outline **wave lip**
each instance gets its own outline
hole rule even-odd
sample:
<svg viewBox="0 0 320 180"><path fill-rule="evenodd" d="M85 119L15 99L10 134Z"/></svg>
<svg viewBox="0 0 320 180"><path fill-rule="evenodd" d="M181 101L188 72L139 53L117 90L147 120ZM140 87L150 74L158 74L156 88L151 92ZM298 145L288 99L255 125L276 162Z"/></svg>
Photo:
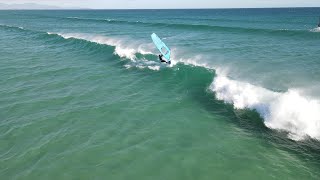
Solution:
<svg viewBox="0 0 320 180"><path fill-rule="evenodd" d="M144 47L144 45L138 44L132 44L120 39L110 38L100 35L94 35L78 33L55 33L58 35L66 39L68 39L72 38L84 40L100 44L103 44L115 47L115 49L114 54L115 54L122 58L127 58L131 60L135 61L136 57L136 53L139 53L144 55L147 54L151 54L153 53L148 50L148 47ZM54 33L49 33L52 34L56 34Z"/></svg>
<svg viewBox="0 0 320 180"><path fill-rule="evenodd" d="M217 99L222 100L227 103L233 104L236 109L249 109L257 111L264 120L264 124L269 128L287 132L290 139L297 140L302 140L309 137L316 139L320 139L320 104L318 100L310 99L302 96L298 90L291 89L284 93L271 91L248 83L240 82L230 79L225 76L218 74L212 83L209 88L216 93Z"/></svg>
<svg viewBox="0 0 320 180"><path fill-rule="evenodd" d="M135 43L130 42L123 39L110 38L105 36L88 34L78 33L57 33L47 32L48 35L57 35L65 39L71 39L71 38L88 41L93 43L102 44L114 47L114 54L119 56L121 58L126 58L131 60L132 62L131 64L127 64L124 66L128 69L134 67L141 69L145 69L146 68L155 71L159 71L161 67L159 64L153 61L149 61L145 59L141 59L137 60L138 58L135 56L138 54L144 55L153 54L150 49L149 44L139 44L139 42Z"/></svg>

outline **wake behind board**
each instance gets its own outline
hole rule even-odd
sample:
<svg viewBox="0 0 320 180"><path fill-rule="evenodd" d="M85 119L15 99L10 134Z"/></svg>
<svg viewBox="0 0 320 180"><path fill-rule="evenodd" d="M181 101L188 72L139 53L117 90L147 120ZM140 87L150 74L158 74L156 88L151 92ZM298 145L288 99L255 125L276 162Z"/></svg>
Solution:
<svg viewBox="0 0 320 180"><path fill-rule="evenodd" d="M169 64L171 60L170 59L171 51L161 39L154 33L151 36L151 37L155 45L160 52L163 56L168 62Z"/></svg>

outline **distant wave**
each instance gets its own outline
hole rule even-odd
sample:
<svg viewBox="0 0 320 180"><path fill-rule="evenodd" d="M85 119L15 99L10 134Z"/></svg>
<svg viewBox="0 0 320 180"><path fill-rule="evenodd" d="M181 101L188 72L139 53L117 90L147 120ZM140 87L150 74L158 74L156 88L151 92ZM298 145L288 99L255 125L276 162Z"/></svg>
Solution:
<svg viewBox="0 0 320 180"><path fill-rule="evenodd" d="M25 28L20 26L16 26L8 25L0 24L0 27L9 28L18 29L22 30Z"/></svg>
<svg viewBox="0 0 320 180"><path fill-rule="evenodd" d="M276 21L266 22L262 20L248 20L232 19L214 18L188 18L186 17L182 18L178 17L169 18L172 20L191 20L196 22L200 22L204 21L204 23L207 23L208 21L213 22L230 22L234 23L235 22L240 22L260 23L283 24L283 21ZM132 21L122 20L110 19L92 18L74 17L67 17L67 19L71 19L87 21L87 20L90 21L110 22L117 23L129 23L136 24L134 23L152 24L165 24L163 23L154 23L139 21ZM185 24L185 25L189 25L188 24ZM192 25L193 24L189 24L190 25Z"/></svg>
<svg viewBox="0 0 320 180"><path fill-rule="evenodd" d="M68 17L66 18L61 18L64 19L69 19L83 21L88 21L103 22L107 22L122 23L130 23L130 21L115 20L113 19L104 19L94 18L90 18L74 17ZM134 23L133 21L132 23Z"/></svg>
<svg viewBox="0 0 320 180"><path fill-rule="evenodd" d="M69 19L84 20L100 21L108 21L109 22L113 20L114 19L103 19L89 18L74 17L66 17Z"/></svg>
<svg viewBox="0 0 320 180"><path fill-rule="evenodd" d="M71 17L66 18L69 19L84 21L88 21L103 22L113 24L120 24L137 25L137 24L154 27L173 28L196 31L199 30L215 31L232 32L244 33L253 34L280 35L279 36L291 36L307 38L320 38L320 36L314 34L307 30L303 30L283 29L267 29L251 28L237 27L219 26L203 24L196 24L170 23L154 22L132 21L119 20L111 19L103 19L87 18Z"/></svg>
<svg viewBox="0 0 320 180"><path fill-rule="evenodd" d="M115 54L122 58L127 58L134 61L136 58L137 53L142 55L155 54L151 52L152 46L151 44L142 44L138 42L134 43L127 43L124 39L120 39L112 38L100 35L96 35L80 33L63 33L45 32L27 29L20 27L0 24L0 27L10 29L20 30L23 32L31 32L38 35L44 37L42 38L47 38L55 36L58 37L65 39L74 39L83 40L93 43L91 42L98 44L102 44L114 47L115 49L114 54Z"/></svg>

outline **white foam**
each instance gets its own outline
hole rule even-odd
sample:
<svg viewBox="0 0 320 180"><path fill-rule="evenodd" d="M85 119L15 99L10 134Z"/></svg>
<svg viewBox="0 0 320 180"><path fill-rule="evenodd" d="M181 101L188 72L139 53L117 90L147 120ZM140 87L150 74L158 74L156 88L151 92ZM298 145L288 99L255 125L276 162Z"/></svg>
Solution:
<svg viewBox="0 0 320 180"><path fill-rule="evenodd" d="M72 17L66 17L69 19L78 19L80 18L75 16L75 17L70 16Z"/></svg>
<svg viewBox="0 0 320 180"><path fill-rule="evenodd" d="M264 120L265 125L270 128L288 132L291 139L300 140L309 137L317 139L320 139L320 104L318 100L308 98L303 96L302 93L297 90L289 90L285 93L275 92L243 82L232 80L222 75L218 74L209 88L216 93L217 99L233 104L236 109L249 109L256 110Z"/></svg>
<svg viewBox="0 0 320 180"><path fill-rule="evenodd" d="M202 57L201 55L198 55L193 57L187 58L175 58L175 56L173 56L172 64L175 65L178 63L182 63L186 65L190 65L200 67L204 67L208 69L212 69L208 64L204 62L200 62L199 60L203 58Z"/></svg>
<svg viewBox="0 0 320 180"><path fill-rule="evenodd" d="M127 69L135 67L141 69L145 69L147 68L151 70L158 71L159 71L161 67L160 67L159 63L153 61L149 61L144 59L143 60L137 61L132 61L132 63L124 65Z"/></svg>
<svg viewBox="0 0 320 180"><path fill-rule="evenodd" d="M320 27L318 27L316 28L309 30L312 32L320 32Z"/></svg>
<svg viewBox="0 0 320 180"><path fill-rule="evenodd" d="M158 71L160 70L160 66L146 66L142 64L138 64L134 65L126 65L124 66L128 69L134 67L141 69L146 69L147 68L151 70Z"/></svg>
<svg viewBox="0 0 320 180"><path fill-rule="evenodd" d="M290 132L290 137L297 140L302 139L306 136L309 136L313 138L320 139L320 105L319 101L312 99L304 97L296 90L290 90L282 95L278 98L275 101L271 102L270 113L266 118L265 124L269 127L275 129L284 129Z"/></svg>
<svg viewBox="0 0 320 180"><path fill-rule="evenodd" d="M151 51L149 50L152 49L151 45L149 44L146 45L142 44L143 45L139 45L138 50L139 53L143 55L151 54L155 54Z"/></svg>
<svg viewBox="0 0 320 180"><path fill-rule="evenodd" d="M158 65L154 66L147 66L148 68L155 71L159 71L160 70L160 66L156 66Z"/></svg>
<svg viewBox="0 0 320 180"><path fill-rule="evenodd" d="M188 54L188 52L183 51L180 49L174 47L174 48L171 49L172 54L171 55L171 66L173 66L179 63L181 63L187 65L195 66L200 67L204 67L204 68L213 70L214 68L213 66L207 63L208 62L204 60L208 58L200 54L196 55L192 55Z"/></svg>
<svg viewBox="0 0 320 180"><path fill-rule="evenodd" d="M129 69L133 66L129 64L125 64L124 67L127 69Z"/></svg>
<svg viewBox="0 0 320 180"><path fill-rule="evenodd" d="M129 42L129 40L112 38L100 35L95 35L79 33L59 33L56 35L59 35L64 38L66 39L73 38L85 40L92 42L94 42L100 44L104 44L115 47L115 54L118 55L123 58L127 58L134 61L136 60L136 53L145 54L152 54L152 53L149 49L149 45L140 44L136 43Z"/></svg>
<svg viewBox="0 0 320 180"><path fill-rule="evenodd" d="M113 52L123 58L128 58L132 60L135 60L136 59L135 52L136 54L136 50L132 48L124 48L120 46L115 46L115 52Z"/></svg>

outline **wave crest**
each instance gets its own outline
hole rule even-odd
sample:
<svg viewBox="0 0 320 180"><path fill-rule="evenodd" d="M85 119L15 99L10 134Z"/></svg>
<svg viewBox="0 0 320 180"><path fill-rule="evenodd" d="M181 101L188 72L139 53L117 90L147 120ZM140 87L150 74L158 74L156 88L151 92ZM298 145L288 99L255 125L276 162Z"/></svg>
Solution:
<svg viewBox="0 0 320 180"><path fill-rule="evenodd" d="M247 83L235 81L230 79L225 76L218 74L209 88L216 93L217 99L222 100L227 103L232 103L236 109L249 109L257 111L264 120L265 125L270 128L288 132L289 134L289 138L296 140L301 140L307 137L318 139L320 139L320 105L319 101L304 97L298 90L291 89L284 93L278 92L274 92L270 90Z"/></svg>
<svg viewBox="0 0 320 180"><path fill-rule="evenodd" d="M139 53L144 55L149 54L153 54L149 49L148 45L136 43L136 44L130 42L129 44L125 39L120 39L110 38L105 36L99 35L95 35L79 33L58 33L56 34L66 39L68 39L72 38L84 40L92 42L99 44L103 44L115 47L115 49L114 53L122 58L127 58L131 60L136 60L136 54ZM52 34L54 33L49 33Z"/></svg>

